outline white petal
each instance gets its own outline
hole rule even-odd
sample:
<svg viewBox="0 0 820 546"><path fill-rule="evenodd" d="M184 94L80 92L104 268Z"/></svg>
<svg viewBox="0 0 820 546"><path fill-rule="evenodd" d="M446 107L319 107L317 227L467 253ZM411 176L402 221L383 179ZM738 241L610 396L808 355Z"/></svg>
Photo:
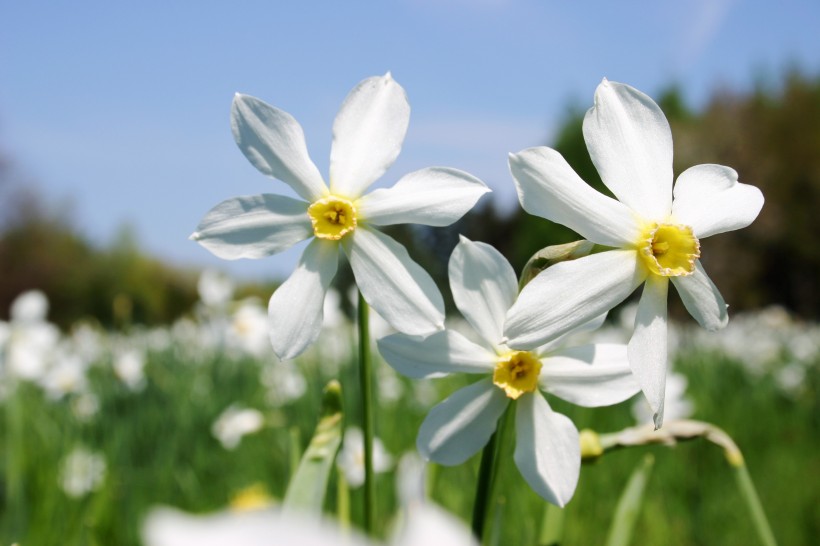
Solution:
<svg viewBox="0 0 820 546"><path fill-rule="evenodd" d="M730 168L721 165L705 164L689 168L679 176L675 185L672 212L676 220L692 227L695 236L703 238L720 233L740 229L752 223L759 213L764 203L763 195L755 186L739 183L737 172Z"/></svg>
<svg viewBox="0 0 820 546"><path fill-rule="evenodd" d="M261 172L285 182L299 195L308 201L314 201L327 193L327 188L317 168L308 155L303 130L297 121L288 113L271 106L257 98L236 93L232 104L231 123L234 138L240 149L249 161Z"/></svg>
<svg viewBox="0 0 820 546"><path fill-rule="evenodd" d="M604 323L608 314L607 311L555 338L534 350L539 355L545 355L560 348L572 345L572 338L577 337L587 337L583 334L599 329Z"/></svg>
<svg viewBox="0 0 820 546"><path fill-rule="evenodd" d="M417 502L407 507L407 516L389 542L390 546L480 546L465 522L441 508L432 503Z"/></svg>
<svg viewBox="0 0 820 546"><path fill-rule="evenodd" d="M313 235L313 229L307 213L308 204L303 201L283 196L268 194L251 196L243 196L225 200L210 210L203 218L190 238L196 241L215 255L223 259L260 258L280 252Z"/></svg>
<svg viewBox="0 0 820 546"><path fill-rule="evenodd" d="M336 117L333 128L333 141L330 160L330 184L332 193L354 199L358 197L392 165L400 151L409 122L410 109L404 89L388 75L366 79L357 85L347 97Z"/></svg>
<svg viewBox="0 0 820 546"><path fill-rule="evenodd" d="M670 127L662 111L650 97L627 85L605 80L598 87L595 94L595 105L587 112L583 124L583 133L592 160L606 185L618 199L646 219L657 221L665 219L671 210L673 173L672 168L673 145Z"/></svg>
<svg viewBox="0 0 820 546"><path fill-rule="evenodd" d="M514 459L523 477L534 491L547 501L562 507L572 498L578 481L581 460L579 434L571 420L560 414L553 412L541 393L536 392L522 397L517 401L516 416L516 443Z"/></svg>
<svg viewBox="0 0 820 546"><path fill-rule="evenodd" d="M291 275L273 294L268 305L270 336L275 354L284 360L294 358L316 340L321 330L323 319L323 306L325 295L336 273L338 265L338 243L314 239L305 250L296 269Z"/></svg>
<svg viewBox="0 0 820 546"><path fill-rule="evenodd" d="M634 214L627 206L597 191L581 179L557 151L543 146L525 150L517 154L510 154L509 164L521 204L527 212L567 226L585 238L597 244L619 247L633 243L639 237L639 230Z"/></svg>
<svg viewBox="0 0 820 546"><path fill-rule="evenodd" d="M706 273L700 261L697 261L694 273L689 276L673 277L672 280L686 308L693 317L705 328L712 331L720 329L726 326L728 322L728 307L716 286L712 282Z"/></svg>
<svg viewBox="0 0 820 546"><path fill-rule="evenodd" d="M442 377L453 372L476 373L492 373L497 360L495 353L474 343L455 331L445 330L431 335L423 339L403 334L395 334L379 339L377 343L379 351L385 360L395 369L404 375L414 378L425 378Z"/></svg>
<svg viewBox="0 0 820 546"><path fill-rule="evenodd" d="M509 400L502 390L494 385L490 377L457 391L432 409L421 426L417 440L417 448L423 457L441 464L450 466L462 463L484 446L496 429L497 422L507 407Z"/></svg>
<svg viewBox="0 0 820 546"><path fill-rule="evenodd" d="M587 407L607 406L621 402L633 396L640 391L640 387L633 376L627 356L627 346L619 344L594 344L557 351L542 359L543 366L539 380L542 388L548 392L575 404Z"/></svg>
<svg viewBox="0 0 820 546"><path fill-rule="evenodd" d="M430 275L410 258L404 246L382 233L361 226L343 240L345 249L358 287L368 304L372 307L395 329L408 335L428 335L443 328L444 308L442 296Z"/></svg>
<svg viewBox="0 0 820 546"><path fill-rule="evenodd" d="M456 221L472 208L481 196L491 190L480 180L464 172L454 169L442 167L432 167L413 172L403 177L391 188L378 189L362 197L357 204L361 215L369 224L382 226L405 223L413 223L440 227L449 225Z"/></svg>
<svg viewBox="0 0 820 546"><path fill-rule="evenodd" d="M514 270L504 257L493 247L484 243L476 243L462 236L450 258L448 269L451 289L456 305L464 317L481 336L493 346L497 345L502 337L505 315L514 302L518 294L518 284Z"/></svg>
<svg viewBox="0 0 820 546"><path fill-rule="evenodd" d="M666 373L667 369L667 304L668 282L667 278L650 275L646 283L639 303L633 335L628 344L628 356L632 370L654 413L655 428L660 428L663 420L663 409Z"/></svg>
<svg viewBox="0 0 820 546"><path fill-rule="evenodd" d="M504 332L509 346L516 349L534 349L586 322L615 306L633 292L646 276L645 269L639 265L636 250L612 250L561 263L551 266L526 285L507 315Z"/></svg>

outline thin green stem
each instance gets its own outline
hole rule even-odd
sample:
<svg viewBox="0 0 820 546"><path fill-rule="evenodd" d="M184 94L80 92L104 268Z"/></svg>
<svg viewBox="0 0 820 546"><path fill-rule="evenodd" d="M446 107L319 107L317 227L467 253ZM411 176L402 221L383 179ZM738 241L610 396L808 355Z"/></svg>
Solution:
<svg viewBox="0 0 820 546"><path fill-rule="evenodd" d="M510 416L514 414L512 402L507 408L504 415L500 418L495 432L482 452L473 511L472 531L481 544L484 535L488 513L491 506L491 501L497 497L497 488L496 477L498 473L499 455L505 444L505 433Z"/></svg>
<svg viewBox="0 0 820 546"><path fill-rule="evenodd" d="M748 472L746 465L742 462L739 464L731 464L738 487L749 511L760 541L766 546L776 546L776 541L764 511L755 487Z"/></svg>
<svg viewBox="0 0 820 546"><path fill-rule="evenodd" d="M538 542L539 546L559 546L563 539L564 515L565 513L563 509L551 503L546 502L545 506L541 528Z"/></svg>
<svg viewBox="0 0 820 546"><path fill-rule="evenodd" d="M365 471L364 494L364 527L366 532L371 535L374 531L375 515L375 487L373 470L374 400L372 376L373 374L370 350L369 327L369 306L359 292L358 305L359 363L361 400L362 400L362 428L364 440L364 463Z"/></svg>

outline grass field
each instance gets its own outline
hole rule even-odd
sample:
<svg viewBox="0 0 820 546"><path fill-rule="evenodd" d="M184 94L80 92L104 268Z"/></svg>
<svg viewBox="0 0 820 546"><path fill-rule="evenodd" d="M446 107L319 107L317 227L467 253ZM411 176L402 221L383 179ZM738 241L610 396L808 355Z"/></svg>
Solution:
<svg viewBox="0 0 820 546"><path fill-rule="evenodd" d="M53 342L45 368L37 378L10 375L15 339L26 337L11 324L5 343L5 378L0 420L2 494L0 544L43 545L137 545L142 520L151 506L168 505L194 512L221 511L249 488L275 502L283 496L295 459L308 441L316 424L321 387L337 376L344 387L346 425L359 423L351 329L342 319L313 349L292 363L278 363L270 353L222 334L226 331L248 335L249 326L237 327L235 314L226 314L223 321L202 317L165 330L107 334L84 328ZM820 534L820 353L816 326L797 324L781 313L774 329L769 313L737 318L725 334L680 333L675 358L676 369L688 379L687 397L693 402L693 417L722 427L739 443L779 544L811 544ZM565 511L564 545L603 544L622 488L646 453L654 453L655 463L635 532L633 544L757 544L757 538L721 450L697 439L674 447L654 446L615 451L582 468L578 489ZM376 431L394 460L415 447L415 435L429 408L466 380L459 377L420 382L400 378L378 358L380 405ZM502 458L494 540L498 544L536 544L546 505L526 484L512 462L512 440ZM449 468L430 465L428 479L431 497L469 524L479 460L477 455L463 465ZM583 409L550 398L553 408L571 417L578 427L609 433L635 424L630 401L613 408ZM235 449L225 448L212 431L216 419L231 405L257 409L264 419L261 429L243 437ZM385 534L397 509L394 470L378 474L378 529ZM325 508L332 517L337 507L337 470L333 473ZM351 502L353 522L361 521L361 490L353 488ZM714 340L739 338L741 350ZM63 357L74 354L74 376ZM764 349L755 338L763 335L770 341ZM78 448L84 449L70 463L68 455Z"/></svg>

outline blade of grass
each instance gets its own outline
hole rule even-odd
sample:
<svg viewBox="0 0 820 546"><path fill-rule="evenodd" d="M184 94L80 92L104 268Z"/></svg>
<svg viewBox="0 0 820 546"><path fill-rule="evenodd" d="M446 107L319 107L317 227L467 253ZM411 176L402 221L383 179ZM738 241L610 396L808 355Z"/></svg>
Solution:
<svg viewBox="0 0 820 546"><path fill-rule="evenodd" d="M335 380L328 383L324 390L320 419L315 432L287 489L284 502L284 508L317 514L321 512L333 463L342 439L342 401L340 384Z"/></svg>
<svg viewBox="0 0 820 546"><path fill-rule="evenodd" d="M628 546L631 542L634 529L641 507L645 490L654 464L654 457L650 453L644 457L642 462L636 469L631 476L619 500L607 540L607 546Z"/></svg>

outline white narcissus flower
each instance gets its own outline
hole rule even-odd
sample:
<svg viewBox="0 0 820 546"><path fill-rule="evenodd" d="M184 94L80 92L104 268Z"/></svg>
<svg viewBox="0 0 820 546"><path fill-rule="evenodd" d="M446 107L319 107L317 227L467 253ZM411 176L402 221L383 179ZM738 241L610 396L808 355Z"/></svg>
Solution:
<svg viewBox="0 0 820 546"><path fill-rule="evenodd" d="M258 410L245 408L235 405L231 405L219 416L212 426L212 433L214 437L220 441L224 448L231 450L235 449L245 435L259 431L264 425L264 416Z"/></svg>
<svg viewBox="0 0 820 546"><path fill-rule="evenodd" d="M89 450L83 447L77 447L70 452L63 462L60 474L60 484L66 494L71 497L78 498L98 489L102 486L105 477L107 465L103 455Z"/></svg>
<svg viewBox="0 0 820 546"><path fill-rule="evenodd" d="M258 170L289 185L302 199L269 194L239 197L224 201L207 213L191 237L221 259L260 258L275 254L301 241L312 238L292 276L276 290L269 302L270 336L275 353L284 360L297 356L318 337L322 326L324 296L337 270L339 250L343 249L351 265L355 280L366 301L399 331L425 336L443 328L444 309L442 298L431 277L411 259L403 246L376 228L405 222L445 227L462 217L488 189L480 180L455 169L436 167L409 173L390 188L364 192L393 164L400 150L408 126L410 109L403 88L388 74L361 81L347 97L334 122L328 186L308 155L302 128L292 116L253 97L237 94L233 101L231 121L234 138L242 152Z"/></svg>
<svg viewBox="0 0 820 546"><path fill-rule="evenodd" d="M667 356L667 291L671 279L690 314L703 326L712 331L727 325L727 306L700 263L700 239L747 226L755 219L763 205L763 197L758 188L737 182L738 174L729 167L709 164L695 166L681 173L673 187L671 128L661 110L649 97L630 86L605 80L597 87L594 105L584 117L583 132L589 153L604 183L618 199L613 199L591 188L573 170L557 151L544 147L531 148L510 156L510 167L522 206L527 212L567 226L591 242L617 249L550 266L527 285L507 317L504 334L509 344L532 349L612 308L645 282L629 346L629 362L653 410L656 428L662 425Z"/></svg>
<svg viewBox="0 0 820 546"><path fill-rule="evenodd" d="M505 314L518 297L518 283L513 269L498 251L485 244L472 242L462 237L449 261L450 284L456 305L485 343L476 344L454 330L441 331L424 339L397 333L379 340L378 347L386 361L398 371L411 377L439 377L455 372L482 374L487 377L456 392L431 410L420 429L416 445L423 456L441 464L452 465L462 463L485 445L495 431L497 422L511 402L515 401L516 445L514 459L525 480L541 497L563 507L574 494L580 468L579 432L568 418L552 411L540 389L576 404L591 407L615 404L632 396L640 390L630 373L625 345L601 344L563 348L564 335L545 340L545 344L530 351L500 344ZM603 321L602 315L577 330L595 328Z"/></svg>
<svg viewBox="0 0 820 546"><path fill-rule="evenodd" d="M344 433L343 445L337 456L336 462L338 467L343 473L349 485L353 488L357 488L364 484L365 478L364 455L364 438L360 428L350 427ZM379 438L373 437L373 473L383 473L389 471L393 466L393 459Z"/></svg>

